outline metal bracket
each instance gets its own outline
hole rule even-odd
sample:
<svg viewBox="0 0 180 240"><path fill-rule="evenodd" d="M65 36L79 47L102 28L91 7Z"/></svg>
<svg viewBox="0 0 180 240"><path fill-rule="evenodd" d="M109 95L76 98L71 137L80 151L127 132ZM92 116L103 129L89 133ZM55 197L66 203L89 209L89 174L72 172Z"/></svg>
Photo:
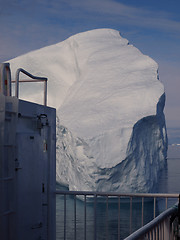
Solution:
<svg viewBox="0 0 180 240"><path fill-rule="evenodd" d="M23 168L19 166L21 165L20 164L17 158L15 160L15 171L17 171L21 169Z"/></svg>
<svg viewBox="0 0 180 240"><path fill-rule="evenodd" d="M31 229L43 228L42 227L43 225L41 221L40 223L39 223L32 225Z"/></svg>

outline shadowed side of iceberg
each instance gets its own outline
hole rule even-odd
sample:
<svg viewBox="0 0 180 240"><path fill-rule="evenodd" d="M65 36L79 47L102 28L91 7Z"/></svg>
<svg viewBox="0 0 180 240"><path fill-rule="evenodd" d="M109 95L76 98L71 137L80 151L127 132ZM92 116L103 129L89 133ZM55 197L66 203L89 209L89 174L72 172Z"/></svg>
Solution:
<svg viewBox="0 0 180 240"><path fill-rule="evenodd" d="M98 191L107 191L130 192L143 192L156 191L156 186L160 172L164 167L166 163L167 151L167 137L165 121L164 113L163 112L165 100L165 94L163 94L160 99L157 105L157 114L155 115L145 117L141 119L134 125L131 137L128 144L125 160L115 166L111 169L99 169L99 178L96 183Z"/></svg>

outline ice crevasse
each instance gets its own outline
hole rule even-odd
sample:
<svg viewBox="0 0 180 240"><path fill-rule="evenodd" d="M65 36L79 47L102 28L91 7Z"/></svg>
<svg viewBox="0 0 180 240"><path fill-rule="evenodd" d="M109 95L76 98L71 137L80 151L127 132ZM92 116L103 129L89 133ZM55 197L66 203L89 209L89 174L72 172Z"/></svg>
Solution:
<svg viewBox="0 0 180 240"><path fill-rule="evenodd" d="M57 108L57 161L57 168L56 173L57 181L68 186L70 190L86 190L128 192L146 192L153 191L158 180L160 171L165 166L167 151L167 139L165 119L163 111L165 102L164 86L159 80L157 63L149 57L144 55L125 39L121 37L118 31L110 29L97 29L74 35L64 41L20 56L9 61L13 72L20 67L38 76L46 76L48 80L48 104ZM32 101L40 101L41 95L41 87L37 86L35 91L33 86L22 90L21 98L27 97Z"/></svg>

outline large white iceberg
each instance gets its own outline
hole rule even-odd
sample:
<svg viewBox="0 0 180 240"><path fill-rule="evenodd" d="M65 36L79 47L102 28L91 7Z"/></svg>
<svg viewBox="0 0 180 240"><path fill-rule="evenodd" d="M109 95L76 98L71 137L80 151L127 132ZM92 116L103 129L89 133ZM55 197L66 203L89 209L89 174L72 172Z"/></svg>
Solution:
<svg viewBox="0 0 180 240"><path fill-rule="evenodd" d="M21 67L35 75L48 77L48 104L57 108L57 181L68 186L70 190L87 190L133 192L145 192L152 191L158 180L158 176L166 161L167 147L167 139L165 121L163 110L165 102L164 88L158 77L158 64L149 57L144 55L126 40L120 36L119 32L111 29L98 29L75 35L60 43L37 50L11 60L10 64L14 75L16 69ZM41 86L24 87L21 91L21 97L35 101L41 98Z"/></svg>

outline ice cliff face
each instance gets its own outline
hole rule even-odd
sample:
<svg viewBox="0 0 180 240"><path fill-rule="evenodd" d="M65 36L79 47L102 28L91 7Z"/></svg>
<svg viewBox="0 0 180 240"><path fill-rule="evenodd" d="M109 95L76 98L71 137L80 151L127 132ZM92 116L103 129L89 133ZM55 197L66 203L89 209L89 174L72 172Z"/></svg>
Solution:
<svg viewBox="0 0 180 240"><path fill-rule="evenodd" d="M164 87L158 79L158 66L152 59L146 56L120 36L118 31L107 29L100 29L78 34L62 42L21 56L10 61L12 70L22 67L33 74L48 77L48 104L57 108L57 181L69 186L69 190L88 190L130 192L143 192L152 191L158 179L158 175L165 163L167 151L167 141L165 121L163 112L165 100ZM21 97L28 96L30 100L39 100L41 90L39 86L35 90L31 87L22 90Z"/></svg>

